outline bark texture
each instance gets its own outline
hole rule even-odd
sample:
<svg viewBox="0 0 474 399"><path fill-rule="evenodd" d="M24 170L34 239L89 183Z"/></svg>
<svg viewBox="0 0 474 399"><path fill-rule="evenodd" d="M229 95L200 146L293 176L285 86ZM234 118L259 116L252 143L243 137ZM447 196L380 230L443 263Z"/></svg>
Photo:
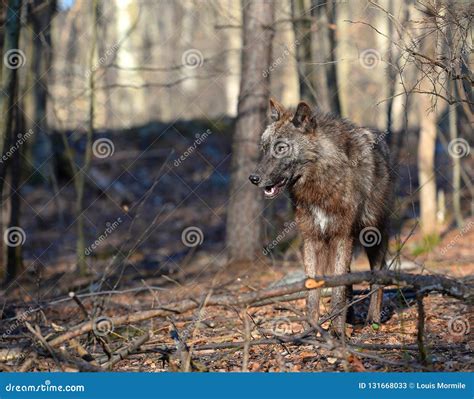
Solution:
<svg viewBox="0 0 474 399"><path fill-rule="evenodd" d="M270 84L268 71L271 63L274 11L274 3L268 0L262 1L253 0L246 3L243 13L243 42L240 93L238 103L238 114L235 133L233 141L233 154L231 176L230 198L228 206L226 243L228 250L229 259L235 261L254 259L261 248L263 200L261 191L252 186L247 177L255 170L259 155L259 139L265 125L266 113L268 105Z"/></svg>

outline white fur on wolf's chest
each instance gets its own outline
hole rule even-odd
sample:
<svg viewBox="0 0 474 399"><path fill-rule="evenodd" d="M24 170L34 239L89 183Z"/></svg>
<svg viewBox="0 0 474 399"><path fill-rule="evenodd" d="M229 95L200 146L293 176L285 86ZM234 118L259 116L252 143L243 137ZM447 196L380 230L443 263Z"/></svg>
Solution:
<svg viewBox="0 0 474 399"><path fill-rule="evenodd" d="M331 220L330 216L320 208L316 206L312 206L311 209L311 214L313 218L313 221L314 225L320 229L322 233L324 233L328 227Z"/></svg>

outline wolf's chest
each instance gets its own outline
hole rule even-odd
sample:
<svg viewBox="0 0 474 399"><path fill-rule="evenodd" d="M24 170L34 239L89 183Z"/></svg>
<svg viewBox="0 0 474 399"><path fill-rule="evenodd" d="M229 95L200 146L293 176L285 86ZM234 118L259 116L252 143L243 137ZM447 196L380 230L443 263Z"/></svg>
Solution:
<svg viewBox="0 0 474 399"><path fill-rule="evenodd" d="M319 231L324 234L326 233L331 223L332 219L330 215L324 210L317 206L312 206L309 213L309 217L314 229Z"/></svg>
<svg viewBox="0 0 474 399"><path fill-rule="evenodd" d="M334 217L326 211L320 207L315 205L310 205L312 206L297 207L297 220L300 230L305 233L311 235L318 234L316 235L325 236L331 231L331 227L334 223Z"/></svg>

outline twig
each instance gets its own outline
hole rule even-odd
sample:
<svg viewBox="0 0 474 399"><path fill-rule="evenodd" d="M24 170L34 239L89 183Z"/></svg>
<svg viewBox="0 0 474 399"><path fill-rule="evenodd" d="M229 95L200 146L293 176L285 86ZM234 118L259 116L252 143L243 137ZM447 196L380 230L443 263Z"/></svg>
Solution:
<svg viewBox="0 0 474 399"><path fill-rule="evenodd" d="M248 308L246 308L243 313L244 329L244 339L243 356L242 371L244 372L248 372L249 354L250 345L251 337L251 331L249 317L248 312Z"/></svg>
<svg viewBox="0 0 474 399"><path fill-rule="evenodd" d="M33 335L44 347L50 354L52 358L58 367L59 368L63 371L64 371L61 364L60 363L57 355L53 348L49 345L45 338L42 336L40 331L36 329L34 329L28 321L24 321L26 322L24 323L27 328Z"/></svg>
<svg viewBox="0 0 474 399"><path fill-rule="evenodd" d="M97 365L97 363L94 358L84 347L78 340L74 339L73 339L69 342L69 346L73 349L75 349L81 358L89 362L93 365Z"/></svg>
<svg viewBox="0 0 474 399"><path fill-rule="evenodd" d="M113 354L110 360L101 366L105 369L109 369L121 360L125 359L128 356L134 352L142 345L151 338L148 332L134 340L128 347L124 348Z"/></svg>
<svg viewBox="0 0 474 399"><path fill-rule="evenodd" d="M44 347L49 353L53 359L60 370L64 371L61 362L71 365L75 367L80 371L101 371L101 369L96 366L89 364L88 362L81 359L75 358L63 351L55 351L42 335L38 327L36 330L25 320L25 326Z"/></svg>
<svg viewBox="0 0 474 399"><path fill-rule="evenodd" d="M418 294L416 298L417 300L418 313L417 334L417 344L419 352L420 357L420 361L424 367L428 365L426 349L424 345L424 333L425 315L423 301L423 296Z"/></svg>
<svg viewBox="0 0 474 399"><path fill-rule="evenodd" d="M200 323L205 316L205 309L210 298L213 292L212 288L206 296L200 305L197 313L197 317L194 323L194 327L191 336L192 340L195 336L199 328ZM193 346L191 345L189 349L188 357L186 362L184 370L185 372L189 371L190 367L195 367L197 365L193 362L192 355ZM188 339L187 334L183 339Z"/></svg>
<svg viewBox="0 0 474 399"><path fill-rule="evenodd" d="M36 352L32 352L28 357L18 371L21 372L25 372L29 370L33 365L36 361L38 356Z"/></svg>
<svg viewBox="0 0 474 399"><path fill-rule="evenodd" d="M87 310L83 304L80 300L76 295L73 291L69 292L69 297L74 300L74 301L78 306L86 319L90 319L90 316Z"/></svg>
<svg viewBox="0 0 474 399"><path fill-rule="evenodd" d="M69 294L69 297L73 299L80 309L87 320L92 320L91 316L83 304L80 300L75 294L72 290ZM74 339L71 340L71 344L78 352L81 357L86 356L88 359L93 360L93 358L81 344ZM91 332L102 347L105 353L110 355L111 351L109 346L104 337L100 336L96 333L94 329Z"/></svg>

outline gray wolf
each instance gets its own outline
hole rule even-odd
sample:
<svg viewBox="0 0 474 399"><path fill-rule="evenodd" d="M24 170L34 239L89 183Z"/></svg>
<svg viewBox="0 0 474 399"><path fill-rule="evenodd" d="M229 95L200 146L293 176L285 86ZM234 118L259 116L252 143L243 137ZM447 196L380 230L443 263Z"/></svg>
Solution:
<svg viewBox="0 0 474 399"><path fill-rule="evenodd" d="M393 196L389 150L382 133L367 128L359 127L348 121L311 108L306 102L300 102L295 110L289 110L274 99L270 99L271 122L263 133L261 139L262 157L255 172L248 177L252 183L263 189L266 199L275 198L287 189L294 207L297 225L304 242L304 260L305 272L308 277L319 275L342 274L350 272L350 265L355 245L360 244L365 248L372 271L384 268L389 236L389 219ZM352 295L352 287L338 287L333 290L331 303L332 313L336 313L333 319L333 330L340 333L344 330L347 314L347 304ZM368 322L379 322L383 295L382 287L374 286L367 317ZM320 290L308 291L307 304L308 317L314 322L318 322L320 314Z"/></svg>

